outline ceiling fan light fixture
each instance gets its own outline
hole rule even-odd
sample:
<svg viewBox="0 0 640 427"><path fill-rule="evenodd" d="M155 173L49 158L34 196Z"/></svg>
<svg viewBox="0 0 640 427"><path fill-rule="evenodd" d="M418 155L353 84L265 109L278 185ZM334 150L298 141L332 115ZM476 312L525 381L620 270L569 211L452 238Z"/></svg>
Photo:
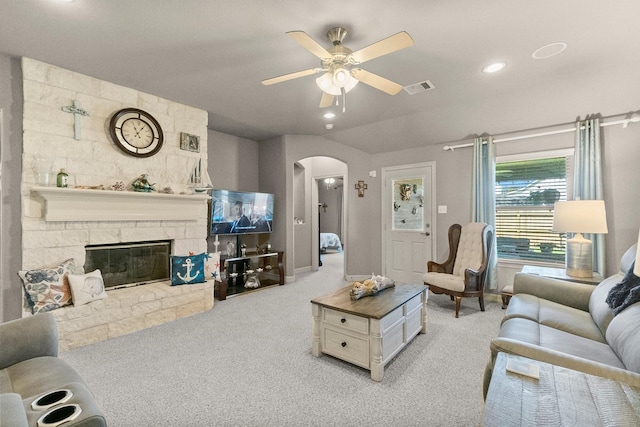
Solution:
<svg viewBox="0 0 640 427"><path fill-rule="evenodd" d="M333 78L331 74L327 72L321 76L316 79L316 83L319 88L323 91L331 95L337 96L341 94L340 87L336 86L333 82Z"/></svg>
<svg viewBox="0 0 640 427"><path fill-rule="evenodd" d="M334 71L333 78L334 84L337 86L342 87L346 86L346 85L351 77L349 71L344 68L339 68Z"/></svg>

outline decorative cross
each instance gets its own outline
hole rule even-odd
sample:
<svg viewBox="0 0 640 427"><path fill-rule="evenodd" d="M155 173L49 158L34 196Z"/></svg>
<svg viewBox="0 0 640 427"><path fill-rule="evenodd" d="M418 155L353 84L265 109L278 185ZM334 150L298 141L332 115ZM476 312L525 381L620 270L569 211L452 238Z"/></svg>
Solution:
<svg viewBox="0 0 640 427"><path fill-rule="evenodd" d="M365 191L368 187L367 184L365 184L363 180L359 180L357 184L356 183L355 188L358 192L358 197L364 197L364 189Z"/></svg>
<svg viewBox="0 0 640 427"><path fill-rule="evenodd" d="M74 100L73 105L69 106L64 106L60 109L65 112L74 114L74 140L80 140L81 138L80 116L89 116L89 113L81 107L80 103L76 100Z"/></svg>

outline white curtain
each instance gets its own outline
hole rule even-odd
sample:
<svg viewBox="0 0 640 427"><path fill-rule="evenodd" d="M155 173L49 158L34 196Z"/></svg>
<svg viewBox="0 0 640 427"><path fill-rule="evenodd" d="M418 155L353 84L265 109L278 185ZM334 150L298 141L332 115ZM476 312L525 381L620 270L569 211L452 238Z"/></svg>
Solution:
<svg viewBox="0 0 640 427"><path fill-rule="evenodd" d="M574 200L603 200L602 168L601 157L600 126L599 118L576 121L576 133L574 159L574 171L573 194ZM605 276L605 243L603 234L584 235L593 242L593 266L595 271Z"/></svg>
<svg viewBox="0 0 640 427"><path fill-rule="evenodd" d="M497 252L495 232L495 166L496 162L495 147L492 136L485 138L475 138L474 143L473 167L472 212L472 221L477 222L483 222L492 226L494 230L493 237L492 247L486 279L488 289L497 289Z"/></svg>

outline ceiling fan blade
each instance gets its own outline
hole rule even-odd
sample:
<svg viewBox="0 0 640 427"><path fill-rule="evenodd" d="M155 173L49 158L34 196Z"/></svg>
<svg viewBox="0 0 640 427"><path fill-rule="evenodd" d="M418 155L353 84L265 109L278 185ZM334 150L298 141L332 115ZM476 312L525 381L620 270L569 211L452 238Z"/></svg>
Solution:
<svg viewBox="0 0 640 427"><path fill-rule="evenodd" d="M327 59L331 58L331 54L323 47L306 33L302 31L291 31L286 33L296 41L296 42L316 56L321 59Z"/></svg>
<svg viewBox="0 0 640 427"><path fill-rule="evenodd" d="M262 80L262 85L270 85L290 80L297 78L306 76L314 74L318 72L318 69L314 68L314 69L305 70L283 75L276 77L268 79Z"/></svg>
<svg viewBox="0 0 640 427"><path fill-rule="evenodd" d="M402 90L403 86L377 75L362 69L358 68L359 69L353 69L352 72L353 77L362 82L366 84L384 92L390 95L394 95Z"/></svg>
<svg viewBox="0 0 640 427"><path fill-rule="evenodd" d="M413 40L407 32L403 31L396 34L372 44L357 51L352 53L351 56L357 63L363 63L372 59L400 50L413 45Z"/></svg>
<svg viewBox="0 0 640 427"><path fill-rule="evenodd" d="M319 108L324 108L332 106L334 101L334 95L329 94L323 91L322 93L322 97L320 103Z"/></svg>

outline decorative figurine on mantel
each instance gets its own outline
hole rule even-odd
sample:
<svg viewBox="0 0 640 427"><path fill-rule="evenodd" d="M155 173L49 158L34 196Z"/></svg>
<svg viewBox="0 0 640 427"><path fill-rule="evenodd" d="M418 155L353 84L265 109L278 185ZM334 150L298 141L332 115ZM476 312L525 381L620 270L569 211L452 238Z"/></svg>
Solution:
<svg viewBox="0 0 640 427"><path fill-rule="evenodd" d="M149 183L148 174L141 174L132 184L134 191L143 192L150 192L155 191L155 183L153 184Z"/></svg>

